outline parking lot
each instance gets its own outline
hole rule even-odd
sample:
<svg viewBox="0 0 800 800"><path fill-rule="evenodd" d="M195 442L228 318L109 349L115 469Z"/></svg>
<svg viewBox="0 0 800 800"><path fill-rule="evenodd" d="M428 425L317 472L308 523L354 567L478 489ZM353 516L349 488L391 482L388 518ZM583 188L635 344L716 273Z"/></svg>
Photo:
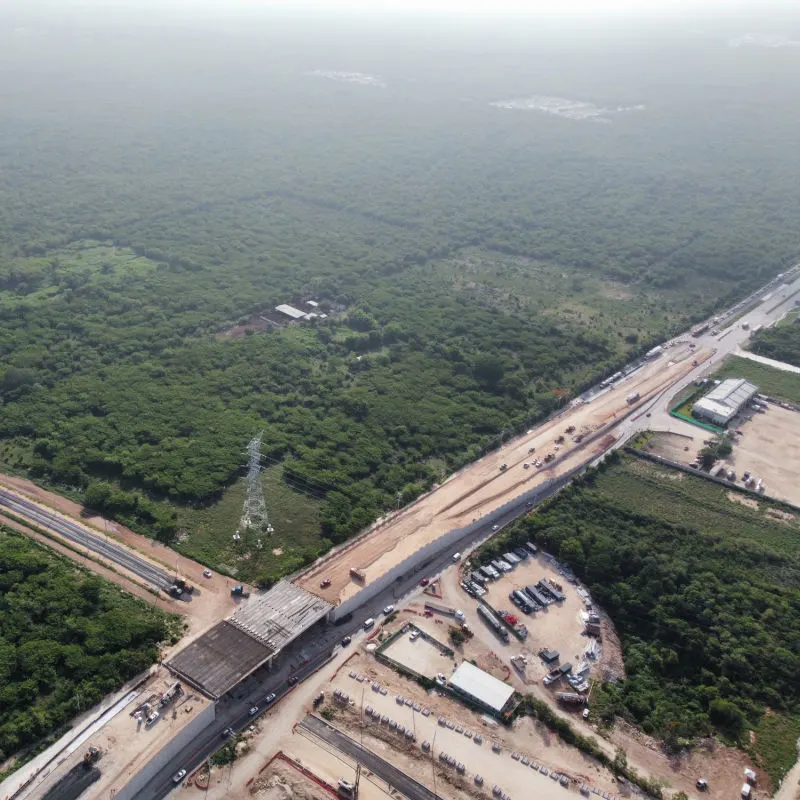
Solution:
<svg viewBox="0 0 800 800"><path fill-rule="evenodd" d="M517 618L527 629L527 636L521 644L512 648L527 658L527 665L516 669L527 685L540 684L550 668L537 654L541 649L556 650L559 654L558 663L570 662L575 665L585 659L585 651L591 640L584 633L588 612L587 606L574 586L567 583L565 577L559 573L550 559L537 555L521 562L510 572L502 574L498 580L487 582L485 599L497 612L507 612ZM510 593L528 586L534 586L543 578L563 588L564 601L554 602L529 614L524 614L509 598ZM476 634L484 638L488 633L495 645L504 646L478 617L474 622ZM569 687L556 684L552 689L569 690ZM512 637L510 646L517 643Z"/></svg>
<svg viewBox="0 0 800 800"><path fill-rule="evenodd" d="M742 435L738 437L732 454L726 461L736 472L738 478L747 470L764 481L764 494L800 506L800 463L795 456L800 450L800 413L782 408L775 404L769 404L767 412L761 413L753 412L750 420L739 424Z"/></svg>

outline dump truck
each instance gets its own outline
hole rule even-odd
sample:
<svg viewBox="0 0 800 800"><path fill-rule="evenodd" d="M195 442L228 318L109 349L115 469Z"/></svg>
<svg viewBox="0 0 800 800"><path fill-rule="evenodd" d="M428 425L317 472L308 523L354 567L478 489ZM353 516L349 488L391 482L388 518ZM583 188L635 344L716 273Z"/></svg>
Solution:
<svg viewBox="0 0 800 800"><path fill-rule="evenodd" d="M365 581L366 577L366 573L363 569L355 567L351 567L349 571L350 575L354 578L360 581Z"/></svg>

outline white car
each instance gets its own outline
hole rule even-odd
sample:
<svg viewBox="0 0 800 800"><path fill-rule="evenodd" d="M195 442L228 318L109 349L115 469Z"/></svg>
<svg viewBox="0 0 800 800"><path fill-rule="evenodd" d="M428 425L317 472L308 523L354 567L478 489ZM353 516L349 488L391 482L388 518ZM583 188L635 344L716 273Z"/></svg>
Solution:
<svg viewBox="0 0 800 800"><path fill-rule="evenodd" d="M386 606L383 610L384 615L388 616L389 615L394 611L394 605L391 605L391 604Z"/></svg>
<svg viewBox="0 0 800 800"><path fill-rule="evenodd" d="M187 773L187 769L181 769L173 775L172 779L175 784L180 783Z"/></svg>
<svg viewBox="0 0 800 800"><path fill-rule="evenodd" d="M495 532L498 530L499 530L499 525L495 524L492 527L492 531Z"/></svg>
<svg viewBox="0 0 800 800"><path fill-rule="evenodd" d="M208 569L205 569L202 574L206 578L211 578L212 576L212 571Z"/></svg>
<svg viewBox="0 0 800 800"><path fill-rule="evenodd" d="M249 716L253 716L257 714L259 710L258 706L254 706L249 709Z"/></svg>

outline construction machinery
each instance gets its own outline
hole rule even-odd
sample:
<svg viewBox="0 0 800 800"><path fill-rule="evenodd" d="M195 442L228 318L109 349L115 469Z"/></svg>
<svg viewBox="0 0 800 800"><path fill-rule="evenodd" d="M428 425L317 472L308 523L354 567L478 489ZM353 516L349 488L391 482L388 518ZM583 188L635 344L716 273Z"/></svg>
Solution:
<svg viewBox="0 0 800 800"><path fill-rule="evenodd" d="M89 767L99 760L101 752L97 747L90 746L83 756L83 762L85 766Z"/></svg>

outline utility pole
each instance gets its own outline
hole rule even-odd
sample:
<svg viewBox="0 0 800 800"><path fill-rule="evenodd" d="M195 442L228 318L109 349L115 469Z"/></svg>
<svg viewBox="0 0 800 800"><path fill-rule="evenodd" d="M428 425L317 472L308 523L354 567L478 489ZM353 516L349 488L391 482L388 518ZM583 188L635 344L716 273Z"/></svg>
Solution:
<svg viewBox="0 0 800 800"><path fill-rule="evenodd" d="M275 531L269 521L261 480L261 458L260 449L263 432L261 432L248 444L248 464L247 491L240 525L245 532L252 531L258 534L271 534Z"/></svg>

